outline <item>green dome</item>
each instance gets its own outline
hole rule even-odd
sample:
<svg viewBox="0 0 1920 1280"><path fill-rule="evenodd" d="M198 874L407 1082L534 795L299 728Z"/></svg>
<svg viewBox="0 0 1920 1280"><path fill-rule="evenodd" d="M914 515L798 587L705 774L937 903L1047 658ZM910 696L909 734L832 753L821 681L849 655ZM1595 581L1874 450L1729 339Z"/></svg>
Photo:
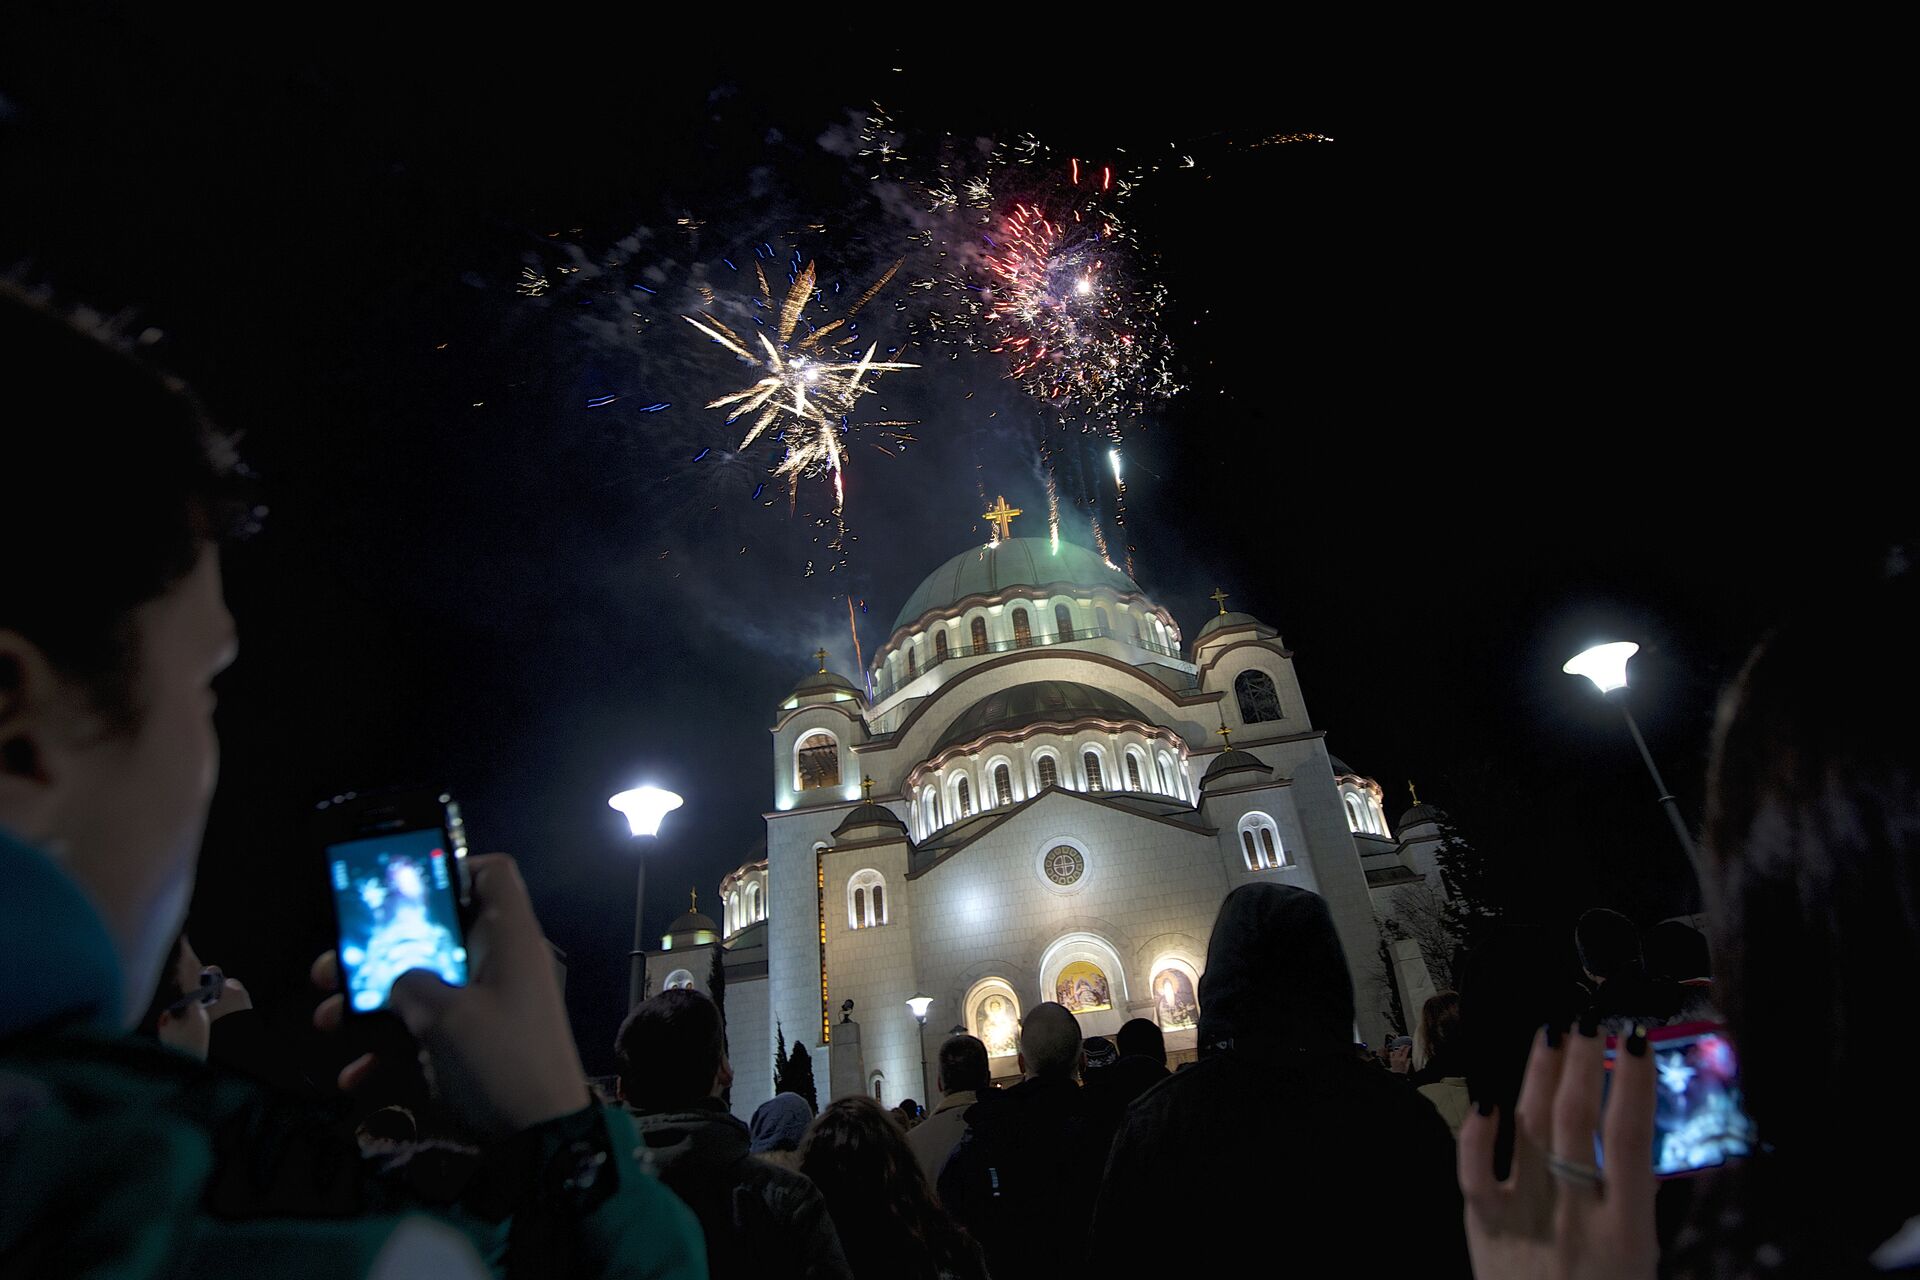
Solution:
<svg viewBox="0 0 1920 1280"><path fill-rule="evenodd" d="M1063 540L1056 545L1049 538L1019 538L962 551L926 577L904 604L894 622L894 632L930 611L945 608L971 596L1001 594L1013 588L1068 584L1080 588L1106 587L1120 593L1142 594L1137 583L1091 551Z"/></svg>
<svg viewBox="0 0 1920 1280"><path fill-rule="evenodd" d="M987 695L958 717L934 747L932 755L992 732L1015 730L1039 723L1066 723L1091 716L1109 720L1131 720L1150 725L1154 722L1127 700L1089 685L1067 681L1040 681L1021 684Z"/></svg>

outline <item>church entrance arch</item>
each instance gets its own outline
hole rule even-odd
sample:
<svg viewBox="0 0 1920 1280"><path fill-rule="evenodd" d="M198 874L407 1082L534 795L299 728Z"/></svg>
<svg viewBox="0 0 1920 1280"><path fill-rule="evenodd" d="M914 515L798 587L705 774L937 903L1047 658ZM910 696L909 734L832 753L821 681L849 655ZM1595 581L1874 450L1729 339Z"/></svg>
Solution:
<svg viewBox="0 0 1920 1280"><path fill-rule="evenodd" d="M1047 948L1041 963L1042 999L1058 1002L1077 1015L1084 1035L1111 1035L1126 1021L1128 994L1125 970L1114 947L1098 934L1078 932L1064 935Z"/></svg>
<svg viewBox="0 0 1920 1280"><path fill-rule="evenodd" d="M1021 1003L1011 984L1001 977L988 977L976 982L969 990L963 1003L968 1031L985 1044L990 1059L1010 1059L1017 1055Z"/></svg>

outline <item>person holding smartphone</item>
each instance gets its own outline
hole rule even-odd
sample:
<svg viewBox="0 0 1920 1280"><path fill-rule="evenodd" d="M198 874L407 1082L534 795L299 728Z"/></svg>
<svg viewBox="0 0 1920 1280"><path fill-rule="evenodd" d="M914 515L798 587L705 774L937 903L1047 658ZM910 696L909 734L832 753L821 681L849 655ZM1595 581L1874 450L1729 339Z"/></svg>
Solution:
<svg viewBox="0 0 1920 1280"><path fill-rule="evenodd" d="M484 1275L480 1249L503 1254L510 1274L704 1277L700 1229L685 1208L634 1164L626 1119L591 1103L539 925L513 860L501 854L472 858L471 981L457 989L418 969L394 982L392 1004L428 1054L447 1105L491 1146L466 1219L367 1214L353 1185L331 1198L287 1197L322 1171L270 1168L275 1150L228 1143L266 1105L255 1088L131 1033L181 933L218 760L211 682L236 655L236 628L223 599L217 543L250 516L229 445L182 390L91 333L0 284L0 348L9 354L5 500L0 502L0 884L0 968L9 974L0 1009L0 1275ZM317 1012L323 1023L338 1021L345 1001L334 995ZM317 978L338 982L332 956L315 965Z"/></svg>
<svg viewBox="0 0 1920 1280"><path fill-rule="evenodd" d="M1655 1247L1653 1142L1660 1080L1644 1027L1628 1033L1606 1088L1604 1036L1591 1016L1575 1033L1551 1025L1536 1038L1514 1116L1515 1142L1510 1177L1496 1177L1494 1151L1501 1117L1483 1102L1462 1130L1459 1154L1470 1244L1478 1277L1851 1276L1920 1269L1920 1167L1901 1148L1920 1128L1920 1094L1887 1081L1884 1062L1911 1060L1920 1042L1912 1020L1887 1015L1910 1002L1907 958L1920 946L1920 751L1905 712L1920 705L1920 584L1901 571L1808 611L1761 642L1722 701L1709 768L1703 867L1719 996L1758 1142L1756 1153L1701 1176L1692 1212L1665 1258ZM1597 1132L1605 1168L1593 1157Z"/></svg>

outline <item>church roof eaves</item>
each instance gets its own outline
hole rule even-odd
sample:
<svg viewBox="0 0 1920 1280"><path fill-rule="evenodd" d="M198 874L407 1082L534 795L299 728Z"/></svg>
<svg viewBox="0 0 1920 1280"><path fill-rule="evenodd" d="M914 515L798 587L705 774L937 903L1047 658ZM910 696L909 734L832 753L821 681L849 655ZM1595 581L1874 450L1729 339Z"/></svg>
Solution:
<svg viewBox="0 0 1920 1280"><path fill-rule="evenodd" d="M902 741L930 706L940 703L962 689L967 683L1004 667L1036 655L1104 665L1115 670L1130 673L1158 689L1168 700L1181 707L1202 706L1218 703L1225 697L1224 691L1172 690L1143 668L1100 654L1084 650L1060 648L1021 650L969 667L954 679L919 701L890 737L891 742ZM865 750L874 743L855 745L855 751Z"/></svg>
<svg viewBox="0 0 1920 1280"><path fill-rule="evenodd" d="M770 732L778 733L795 718L809 711L826 710L837 712L856 724L864 722L860 711L865 704L855 701L807 704L784 710L779 715L770 727Z"/></svg>
<svg viewBox="0 0 1920 1280"><path fill-rule="evenodd" d="M1273 640L1257 639L1236 641L1226 645L1211 653L1206 662L1197 664L1199 678L1204 679L1208 672L1214 667L1229 653L1243 647L1255 647L1267 649L1286 659L1293 659L1294 652L1280 643L1277 638Z"/></svg>
<svg viewBox="0 0 1920 1280"><path fill-rule="evenodd" d="M907 880L914 880L946 861L1005 822L1024 813L1031 807L1055 795L1097 805L1174 827L1190 834L1210 837L1217 834L1218 827L1178 821L1169 816L1150 813L1119 802L1116 796L1090 794L1055 786L1008 809L990 811L968 821L977 822L989 818L993 819L970 831L965 830L965 822L949 829L917 848L907 875ZM921 862L921 855L930 850L936 851L930 859ZM949 842L940 837L954 835L960 837ZM1198 811L1186 810L1196 816Z"/></svg>
<svg viewBox="0 0 1920 1280"><path fill-rule="evenodd" d="M1395 886L1420 882L1423 878L1417 872L1398 863L1386 867L1366 869L1365 877L1370 888Z"/></svg>

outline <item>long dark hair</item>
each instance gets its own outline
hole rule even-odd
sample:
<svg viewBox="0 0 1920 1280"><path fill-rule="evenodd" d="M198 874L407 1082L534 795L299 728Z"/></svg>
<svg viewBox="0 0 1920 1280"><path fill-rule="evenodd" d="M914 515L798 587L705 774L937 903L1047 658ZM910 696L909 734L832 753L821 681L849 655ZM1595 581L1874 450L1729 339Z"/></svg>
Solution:
<svg viewBox="0 0 1920 1280"><path fill-rule="evenodd" d="M1440 1077L1461 1074L1464 1070L1459 1041L1461 1017L1460 995L1452 991L1443 991L1429 998L1422 1007L1414 1043L1420 1060L1416 1065L1422 1073Z"/></svg>
<svg viewBox="0 0 1920 1280"><path fill-rule="evenodd" d="M946 1272L975 1270L967 1260L975 1253L971 1239L945 1214L897 1124L879 1103L861 1095L834 1101L817 1116L800 1148L800 1167L821 1192L838 1231L853 1273L864 1280L899 1276L936 1277Z"/></svg>
<svg viewBox="0 0 1920 1280"><path fill-rule="evenodd" d="M1748 1108L1770 1153L1740 1172L1738 1205L1719 1219L1747 1241L1720 1240L1721 1259L1744 1251L1764 1232L1790 1256L1857 1262L1920 1210L1920 1165L1886 1157L1889 1138L1920 1132L1920 1097L1905 1076L1920 1044L1920 1026L1910 1015L1910 959L1920 945L1920 746L1909 718L1920 703L1920 595L1911 579L1888 582L1777 630L1755 650L1722 703L1709 773L1705 873L1712 923L1718 997L1739 1053ZM1693 1269L1720 1273L1740 1266L1716 1261Z"/></svg>

